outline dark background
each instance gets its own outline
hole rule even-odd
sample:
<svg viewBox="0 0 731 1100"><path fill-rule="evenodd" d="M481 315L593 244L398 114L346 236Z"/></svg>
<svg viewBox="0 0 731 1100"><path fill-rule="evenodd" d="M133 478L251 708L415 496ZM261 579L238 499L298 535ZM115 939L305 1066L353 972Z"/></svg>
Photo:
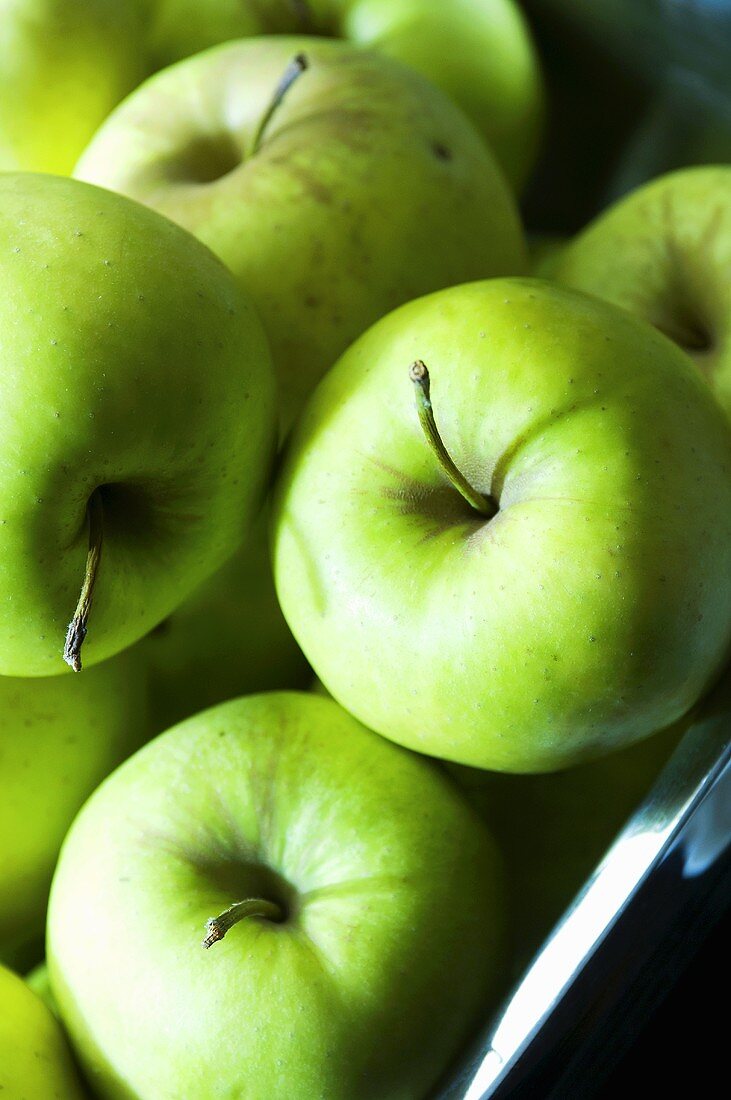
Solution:
<svg viewBox="0 0 731 1100"><path fill-rule="evenodd" d="M693 1082L688 1094L706 1098L719 1094L717 1081L728 1080L728 1018L729 940L731 921L727 914L700 946L695 957L662 1003L652 1013L630 1049L617 1065L597 1094L598 1100L615 1100L636 1090L639 1082L650 1080L654 1089L676 1095L686 1089L684 1075L688 1074Z"/></svg>
<svg viewBox="0 0 731 1100"><path fill-rule="evenodd" d="M543 154L523 203L527 227L534 233L574 233L614 198L655 175L688 164L731 163L731 2L716 0L522 0L539 45L548 91L547 130Z"/></svg>
<svg viewBox="0 0 731 1100"><path fill-rule="evenodd" d="M615 198L652 177L687 164L731 163L731 0L523 0L540 47L549 93L547 136L543 155L523 203L526 224L532 233L574 233ZM727 1020L731 889L726 884L690 929L683 928L663 947L662 978L658 985L658 959L649 962L633 995L639 1012L628 1012L624 1036L619 1023L606 1037L609 1074L594 1082L583 1080L578 1090L599 1100L615 1100L649 1080L653 1091L684 1092L692 1080L691 1096L718 1095L717 1081L726 1079L728 1028ZM727 860L726 883L731 875Z"/></svg>

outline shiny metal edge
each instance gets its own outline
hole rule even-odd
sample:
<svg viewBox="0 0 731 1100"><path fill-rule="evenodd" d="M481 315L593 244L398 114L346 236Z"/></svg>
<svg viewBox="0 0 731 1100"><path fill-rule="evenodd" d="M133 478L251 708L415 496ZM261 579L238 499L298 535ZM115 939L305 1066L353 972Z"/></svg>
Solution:
<svg viewBox="0 0 731 1100"><path fill-rule="evenodd" d="M702 713L689 728L638 810L634 813L544 943L537 955L502 1007L481 1045L481 1053L440 1096L441 1100L489 1100L539 1033L555 1007L590 963L611 930L617 926L632 898L693 820L698 809L721 782L731 790L731 679L711 696ZM723 797L724 812L715 815L711 828L706 821L694 843L687 846L684 875L700 874L731 844L731 798Z"/></svg>

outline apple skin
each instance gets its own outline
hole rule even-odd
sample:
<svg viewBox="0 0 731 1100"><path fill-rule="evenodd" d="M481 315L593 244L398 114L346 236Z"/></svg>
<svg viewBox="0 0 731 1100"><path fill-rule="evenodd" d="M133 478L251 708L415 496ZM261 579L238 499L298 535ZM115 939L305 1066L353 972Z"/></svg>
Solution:
<svg viewBox="0 0 731 1100"><path fill-rule="evenodd" d="M690 709L727 660L731 635L731 427L689 362L664 336L607 303L538 280L497 279L436 293L390 314L355 343L321 383L295 430L276 488L273 512L273 564L281 609L316 673L333 696L365 725L407 747L447 759L499 771L550 771L604 754L670 725ZM430 367L436 420L453 461L479 492L497 494L500 510L490 522L471 508L445 478L421 431L408 367L417 358Z"/></svg>
<svg viewBox="0 0 731 1100"><path fill-rule="evenodd" d="M72 820L91 792L124 758L136 750L149 735L145 676L137 656L128 652L86 671L83 675L28 679L0 677L0 711L3 716L0 736L0 962L21 962L43 938L47 898L58 853Z"/></svg>
<svg viewBox="0 0 731 1100"><path fill-rule="evenodd" d="M526 183L538 151L544 115L544 91L539 61L522 9L510 0L451 0L448 4L425 0L340 0L338 6L343 10L342 27L346 37L407 64L430 79L464 110L491 146L512 188L519 193Z"/></svg>
<svg viewBox="0 0 731 1100"><path fill-rule="evenodd" d="M702 166L671 172L633 191L600 215L559 254L549 274L557 281L594 294L623 307L657 327L689 354L727 412L731 416L731 166Z"/></svg>
<svg viewBox="0 0 731 1100"><path fill-rule="evenodd" d="M76 1070L65 1038L58 1022L40 998L16 975L0 965L0 1092L10 1100L82 1100L86 1095Z"/></svg>
<svg viewBox="0 0 731 1100"><path fill-rule="evenodd" d="M70 174L81 151L112 108L145 77L146 72L139 48L140 20L134 3L111 0L0 0L0 171L28 170Z"/></svg>
<svg viewBox="0 0 731 1100"><path fill-rule="evenodd" d="M678 742L685 726L679 725L604 758L559 772L540 775L505 775L451 764L446 766L495 837L504 859L514 974L516 978L602 858L619 831L643 799Z"/></svg>
<svg viewBox="0 0 731 1100"><path fill-rule="evenodd" d="M266 341L252 305L220 262L195 239L158 215L117 195L74 181L37 174L0 175L0 410L0 456L4 469L0 492L0 675L50 675L64 671L62 644L81 589L88 547L88 500L99 488L104 518L104 546L83 659L90 666L140 639L239 547L260 507L275 442L275 387Z"/></svg>
<svg viewBox="0 0 731 1100"><path fill-rule="evenodd" d="M332 701L301 693L276 693L243 698L209 710L159 737L114 773L91 798L68 834L53 885L49 916L48 960L52 989L82 1065L99 1097L204 1100L215 1094L263 1100L286 1095L294 1100L372 1100L423 1096L483 1017L500 965L502 907L499 861L489 834L446 775L365 729ZM286 903L289 916L283 923L246 917L207 952L200 948L206 920L251 894Z"/></svg>
<svg viewBox="0 0 731 1100"><path fill-rule="evenodd" d="M523 12L513 0L449 0L448 4L433 0L264 0L167 0L154 6L155 14L147 39L153 68L157 69L227 40L258 35L307 33L339 37L404 63L431 80L461 107L491 146L511 186L520 191L536 159L544 114L544 90L538 56Z"/></svg>
<svg viewBox="0 0 731 1100"><path fill-rule="evenodd" d="M508 179L519 190L535 162L544 109L544 94L539 62L526 21L514 0L450 0L449 6L428 0L304 0L124 0L0 0L0 170L33 170L69 174L85 145L110 111L150 73L228 40L259 35L310 33L344 37L411 66L433 81L465 111L493 148Z"/></svg>
<svg viewBox="0 0 731 1100"><path fill-rule="evenodd" d="M76 176L120 192L154 207L195 234L219 255L254 299L267 332L280 381L282 430L287 431L317 381L354 338L390 309L421 294L473 278L523 271L525 245L515 204L489 151L461 112L419 75L383 57L339 42L305 37L272 37L227 44L188 60L153 77L112 114L79 161ZM310 64L273 115L257 153L252 155L254 135L284 71L297 53L305 51Z"/></svg>
<svg viewBox="0 0 731 1100"><path fill-rule="evenodd" d="M152 727L157 733L205 708L240 695L283 688L305 688L313 675L283 616L275 592L265 531L260 520L249 543L207 581L178 609L136 647L148 675Z"/></svg>

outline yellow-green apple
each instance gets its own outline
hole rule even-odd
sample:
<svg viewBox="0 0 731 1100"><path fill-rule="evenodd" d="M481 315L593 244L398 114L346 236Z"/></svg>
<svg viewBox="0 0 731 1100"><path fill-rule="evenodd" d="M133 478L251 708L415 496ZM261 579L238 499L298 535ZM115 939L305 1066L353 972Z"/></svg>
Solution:
<svg viewBox="0 0 731 1100"><path fill-rule="evenodd" d="M393 61L339 42L305 38L272 37L228 44L187 60L151 78L110 116L80 160L75 175L146 203L189 229L223 259L254 299L267 331L280 380L283 430L288 429L307 395L352 339L389 310L419 294L478 277L519 272L524 265L524 243L515 204L489 151L462 113L423 78ZM297 72L303 50L309 67L282 93Z"/></svg>
<svg viewBox="0 0 731 1100"><path fill-rule="evenodd" d="M63 637L71 619L65 658L77 668L92 597L91 622L83 656L91 665L143 637L239 547L260 506L275 439L275 388L268 347L253 306L218 259L191 236L154 212L110 192L71 180L32 174L6 174L0 177L0 454L3 468L0 497L0 674L49 676L63 670Z"/></svg>
<svg viewBox="0 0 731 1100"><path fill-rule="evenodd" d="M300 692L249 696L205 711L156 739L113 774L90 799L68 834L53 885L49 914L48 961L54 997L96 1095L107 1098L172 1096L203 1100L217 1094L264 1100L284 1096L297 1100L371 1100L423 1096L483 1017L500 967L502 908L498 859L488 832L449 779L429 764L370 732L332 701Z"/></svg>
<svg viewBox="0 0 731 1100"><path fill-rule="evenodd" d="M25 170L70 173L79 154L108 113L147 73L139 46L141 26L136 4L114 0L0 0L0 170Z"/></svg>
<svg viewBox="0 0 731 1100"><path fill-rule="evenodd" d="M312 673L282 614L275 592L265 534L257 527L250 542L208 580L177 610L137 645L147 673L152 727L157 733L207 707L244 694L273 689L307 687Z"/></svg>
<svg viewBox="0 0 731 1100"><path fill-rule="evenodd" d="M514 971L520 971L597 865L618 832L643 799L677 743L682 730L677 726L603 758L558 772L539 775L509 775L449 764L449 768L471 803L493 832L504 858L511 945Z"/></svg>
<svg viewBox="0 0 731 1100"><path fill-rule="evenodd" d="M555 770L639 740L682 717L718 673L731 645L731 426L685 355L649 326L605 302L535 279L497 279L442 291L395 310L356 342L321 383L298 424L279 478L273 513L274 571L281 607L315 672L336 699L367 726L410 748L478 767L521 772Z"/></svg>
<svg viewBox="0 0 731 1100"><path fill-rule="evenodd" d="M354 44L379 52L411 66L435 83L463 109L488 140L511 184L518 189L524 182L535 160L543 115L543 87L538 58L526 20L514 0L350 0L204 0L153 0L148 49L155 69L227 40L254 35L305 33L347 38Z"/></svg>
<svg viewBox="0 0 731 1100"><path fill-rule="evenodd" d="M285 431L318 378L357 334L385 311L413 295L485 273L520 269L523 263L523 242L514 206L486 150L455 109L424 82L395 65L335 43L306 42L311 66L279 106L254 154L256 135L279 79L303 40L280 39L225 47L166 72L138 92L109 120L82 160L77 173L152 204L191 229L221 255L255 297L267 326L280 376ZM160 725L239 692L305 684L307 669L277 606L264 538L255 536L224 576L205 585L194 602L169 620L168 630L143 642L151 663L153 693L161 702ZM211 641L196 651L196 622ZM188 675L195 658L200 675Z"/></svg>
<svg viewBox="0 0 731 1100"><path fill-rule="evenodd" d="M610 300L653 324L687 352L731 416L731 166L702 166L676 171L654 180L632 192L602 214L562 251L549 270L553 279Z"/></svg>
<svg viewBox="0 0 731 1100"><path fill-rule="evenodd" d="M81 1100L86 1096L61 1027L43 1001L15 974L0 965L0 1093L9 1100Z"/></svg>
<svg viewBox="0 0 731 1100"><path fill-rule="evenodd" d="M427 0L329 0L338 21L327 24L354 41L406 63L428 77L460 105L489 142L512 187L520 191L536 159L543 116L543 87L537 53L520 6L512 0L451 0L448 4Z"/></svg>
<svg viewBox="0 0 731 1100"><path fill-rule="evenodd" d="M17 962L32 955L33 947L42 941L49 888L61 843L76 813L101 780L143 743L148 733L146 689L138 655L125 653L93 668L80 677L17 678L0 677L0 953L1 961Z"/></svg>
<svg viewBox="0 0 731 1100"><path fill-rule="evenodd" d="M491 144L510 182L519 188L525 180L535 159L543 114L543 90L539 63L525 19L514 0L450 0L448 6L432 0L125 0L0 0L0 168L70 172L83 147L112 108L145 76L187 56L232 39L256 35L308 33L347 38L358 45L401 60L428 77L459 104Z"/></svg>
<svg viewBox="0 0 731 1100"><path fill-rule="evenodd" d="M603 758L557 772L534 775L511 775L450 763L444 765L497 840L503 860L507 890L506 907L509 914L509 954L514 975L519 974L551 928L598 863L620 829L645 796L688 725L687 719L669 729ZM320 696L330 697L322 682L315 678L309 689ZM38 992L43 995L44 985L43 971L38 967Z"/></svg>

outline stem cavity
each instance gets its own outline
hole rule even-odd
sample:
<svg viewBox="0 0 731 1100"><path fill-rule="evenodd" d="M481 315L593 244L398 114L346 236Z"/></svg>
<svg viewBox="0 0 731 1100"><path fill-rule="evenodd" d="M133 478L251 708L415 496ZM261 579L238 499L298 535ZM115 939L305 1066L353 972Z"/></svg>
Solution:
<svg viewBox="0 0 731 1100"><path fill-rule="evenodd" d="M82 671L81 650L87 631L88 621L92 603L95 583L98 575L103 543L103 510L101 492L97 489L90 497L87 508L89 535L88 551L82 588L73 617L68 627L63 653L63 660L76 672Z"/></svg>
<svg viewBox="0 0 731 1100"><path fill-rule="evenodd" d="M280 924L285 918L286 914L281 906L265 899L257 898L250 898L233 904L218 916L207 920L205 927L206 935L202 942L203 949L208 949L215 943L223 939L232 926L247 917L260 917Z"/></svg>
<svg viewBox="0 0 731 1100"><path fill-rule="evenodd" d="M430 395L430 378L428 369L423 361L417 360L410 367L409 376L415 387L416 405L420 423L429 445L441 468L451 483L474 510L488 518L495 516L499 510L498 502L490 495L485 496L473 488L456 466L446 448L436 425Z"/></svg>
<svg viewBox="0 0 731 1100"><path fill-rule="evenodd" d="M266 129L272 117L282 102L290 88L308 67L309 63L305 54L301 53L296 55L288 65L277 86L271 101L267 109L261 119L253 141L250 155L255 155L259 149Z"/></svg>

